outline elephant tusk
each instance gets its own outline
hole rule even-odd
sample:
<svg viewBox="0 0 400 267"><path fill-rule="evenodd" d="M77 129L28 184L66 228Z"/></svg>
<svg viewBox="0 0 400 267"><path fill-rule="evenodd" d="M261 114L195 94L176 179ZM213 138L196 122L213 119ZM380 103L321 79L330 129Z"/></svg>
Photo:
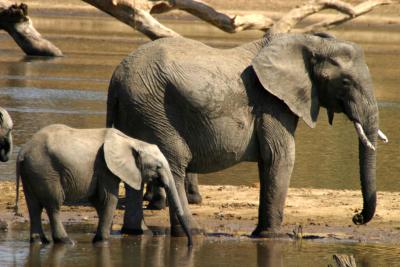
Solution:
<svg viewBox="0 0 400 267"><path fill-rule="evenodd" d="M354 125L359 138L364 145L365 146L375 151L375 147L372 144L368 139L360 123L356 122L355 121Z"/></svg>
<svg viewBox="0 0 400 267"><path fill-rule="evenodd" d="M386 135L379 129L378 132L378 136L384 143L388 143L388 139Z"/></svg>

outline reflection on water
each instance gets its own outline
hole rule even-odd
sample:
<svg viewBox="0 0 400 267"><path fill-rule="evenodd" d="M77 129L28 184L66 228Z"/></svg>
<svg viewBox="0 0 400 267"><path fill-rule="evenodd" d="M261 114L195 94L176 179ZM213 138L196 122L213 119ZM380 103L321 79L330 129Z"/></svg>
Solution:
<svg viewBox="0 0 400 267"><path fill-rule="evenodd" d="M109 80L115 67L125 56L147 40L124 25L109 17L77 16L43 16L38 15L35 19L35 24L40 31L64 51L65 57L47 60L33 57L26 57L5 33L0 33L0 105L8 109L15 122L15 140L16 146L13 159L22 144L35 132L43 126L53 123L63 123L79 128L96 127L103 127L105 123L106 94ZM400 179L396 179L400 173L400 130L398 126L400 119L400 95L397 88L400 83L400 32L397 25L389 25L374 32L367 28L334 32L337 36L356 41L363 45L373 78L380 107L380 116L381 128L388 136L390 140L389 145L379 144L377 174L378 172L378 190L400 190ZM340 188L359 189L357 138L352 124L343 116L335 116L334 127L328 126L326 113L322 109L316 129L310 129L301 122L296 135L296 161L291 185L295 187ZM231 47L260 37L261 33L252 31L229 35L202 23L192 21L175 23L165 22L180 33L218 47ZM253 163L243 163L229 169L216 173L201 175L200 182L204 184L251 184L257 181L257 166ZM16 163L12 160L6 164L0 164L0 179L15 180L14 167Z"/></svg>
<svg viewBox="0 0 400 267"><path fill-rule="evenodd" d="M0 234L0 258L1 266L28 266L32 267L47 266L102 266L106 267L125 266L152 266L156 267L169 266L189 267L200 266L247 266L272 267L295 266L326 266L332 262L332 254L345 254L354 256L358 266L396 266L400 260L400 250L399 246L350 243L327 243L311 241L286 241L254 240L246 238L216 238L210 237L196 238L193 249L186 248L186 238L171 238L163 236L153 237L129 237L113 236L108 246L99 247L93 246L91 242L92 234L74 234L70 236L78 242L75 246L57 245L42 246L38 245L30 245L28 241L28 231L16 233Z"/></svg>

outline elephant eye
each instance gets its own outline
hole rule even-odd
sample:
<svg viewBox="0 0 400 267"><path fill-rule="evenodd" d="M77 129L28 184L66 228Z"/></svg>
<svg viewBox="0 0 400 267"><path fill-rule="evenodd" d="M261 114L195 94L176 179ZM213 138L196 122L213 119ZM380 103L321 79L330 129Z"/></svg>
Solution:
<svg viewBox="0 0 400 267"><path fill-rule="evenodd" d="M342 86L347 88L351 86L351 82L350 79L346 78L343 78L342 81Z"/></svg>

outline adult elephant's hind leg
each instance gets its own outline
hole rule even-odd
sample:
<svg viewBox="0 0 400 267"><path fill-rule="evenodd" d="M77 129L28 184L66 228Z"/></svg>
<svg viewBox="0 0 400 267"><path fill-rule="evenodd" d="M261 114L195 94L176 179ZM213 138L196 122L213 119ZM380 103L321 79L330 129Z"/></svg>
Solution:
<svg viewBox="0 0 400 267"><path fill-rule="evenodd" d="M251 235L255 237L277 237L288 236L279 232L283 220L284 208L291 175L293 169L295 156L295 146L293 134L297 125L297 118L290 114L281 113L276 116L264 114L257 128L257 135L259 136L260 156L258 163L260 183L260 197L258 225Z"/></svg>
<svg viewBox="0 0 400 267"><path fill-rule="evenodd" d="M202 200L202 198L199 191L198 184L198 174L194 173L188 173L187 171L185 181L185 188L189 204L201 204Z"/></svg>

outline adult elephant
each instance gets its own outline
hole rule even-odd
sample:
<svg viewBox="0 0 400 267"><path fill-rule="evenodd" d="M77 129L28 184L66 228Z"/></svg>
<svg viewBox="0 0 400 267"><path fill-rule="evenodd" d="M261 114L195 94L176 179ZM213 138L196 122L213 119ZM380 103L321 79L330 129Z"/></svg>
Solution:
<svg viewBox="0 0 400 267"><path fill-rule="evenodd" d="M242 161L258 161L260 184L260 198L258 224L252 236L266 237L277 236L282 222L284 206L295 157L295 147L294 134L300 117L311 129L315 126L320 106L326 107L331 124L335 113L344 112L354 124L359 138L360 177L364 204L362 212L352 217L355 224L366 224L374 215L376 204L375 170L376 160L375 150L378 133L378 108L369 71L365 61L362 48L356 44L334 38L328 35L280 34L265 38L231 49L216 49L197 41L183 38L165 38L143 45L124 59L116 69L110 82L107 105L107 127L113 126L133 137L157 144L169 161L185 213L190 214L184 187L185 172L206 173L221 170ZM177 219L171 211L171 234L184 235ZM131 226L140 225L137 218L130 217L124 221L124 229L129 231ZM199 228L193 219L189 216L191 228Z"/></svg>
<svg viewBox="0 0 400 267"><path fill-rule="evenodd" d="M0 161L4 162L8 161L12 152L12 134L11 132L13 127L13 123L11 118L7 111L3 108L0 107Z"/></svg>

